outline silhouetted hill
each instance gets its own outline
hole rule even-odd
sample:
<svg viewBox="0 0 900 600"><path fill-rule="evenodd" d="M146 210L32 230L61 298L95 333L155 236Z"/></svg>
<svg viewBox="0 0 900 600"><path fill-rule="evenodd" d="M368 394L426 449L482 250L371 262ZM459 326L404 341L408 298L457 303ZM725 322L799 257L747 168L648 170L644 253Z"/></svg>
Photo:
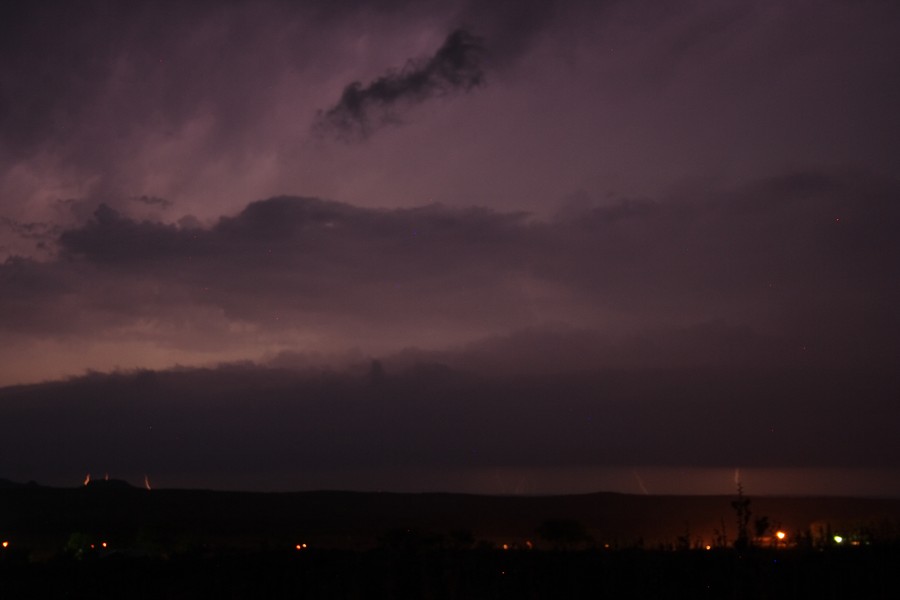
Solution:
<svg viewBox="0 0 900 600"><path fill-rule="evenodd" d="M92 480L87 483L85 487L88 491L109 490L116 490L137 489L126 481L117 479L101 479L99 480Z"/></svg>
<svg viewBox="0 0 900 600"><path fill-rule="evenodd" d="M735 515L727 496L637 496L609 493L548 497L334 492L258 493L140 489L114 479L72 489L19 485L0 488L0 537L9 544L0 548L0 578L3 597L173 597L513 598L680 597L790 598L803 597L892 597L900 539L900 499L816 498L750 498L754 518L765 516L797 543L785 548L762 542L748 553L719 548L735 538ZM662 551L690 546L694 551ZM830 536L842 535L843 546Z"/></svg>
<svg viewBox="0 0 900 600"><path fill-rule="evenodd" d="M40 485L34 481L29 481L26 483L13 482L13 481L6 479L0 478L0 490L5 489L16 488L29 487L31 488L40 487Z"/></svg>
<svg viewBox="0 0 900 600"><path fill-rule="evenodd" d="M549 547L536 533L545 522L556 520L577 521L595 544L613 547L666 547L687 543L695 547L735 537L734 513L728 496L637 496L609 493L547 497L334 492L258 493L175 490L144 490L113 479L73 489L15 486L0 489L0 532L46 556L62 551L74 536L114 541L118 548L182 551L190 548L258 550L268 548L286 548L302 542L318 548L369 549L400 533L404 540L441 546L467 539L469 544L481 541L495 545ZM787 531L793 540L814 528L851 532L896 536L900 533L900 500L892 499L751 497L754 518L766 516L771 524Z"/></svg>

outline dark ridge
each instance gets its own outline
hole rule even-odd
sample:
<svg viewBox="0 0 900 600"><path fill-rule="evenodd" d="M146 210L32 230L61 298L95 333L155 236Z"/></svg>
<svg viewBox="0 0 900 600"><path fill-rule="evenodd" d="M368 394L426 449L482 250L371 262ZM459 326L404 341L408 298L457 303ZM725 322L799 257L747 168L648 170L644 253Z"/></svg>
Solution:
<svg viewBox="0 0 900 600"><path fill-rule="evenodd" d="M126 481L117 479L100 479L89 481L84 487L88 490L119 490L138 489Z"/></svg>
<svg viewBox="0 0 900 600"><path fill-rule="evenodd" d="M21 483L2 478L0 478L0 489L28 488L33 488L44 487L32 480L25 483Z"/></svg>

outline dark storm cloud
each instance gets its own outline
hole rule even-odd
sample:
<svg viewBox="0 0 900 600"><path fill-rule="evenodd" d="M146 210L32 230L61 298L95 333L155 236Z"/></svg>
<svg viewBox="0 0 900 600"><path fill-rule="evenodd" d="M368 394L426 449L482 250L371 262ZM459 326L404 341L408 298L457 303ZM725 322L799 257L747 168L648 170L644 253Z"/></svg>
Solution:
<svg viewBox="0 0 900 600"><path fill-rule="evenodd" d="M76 4L45 0L6 8L0 25L0 192L4 197L4 213L23 220L48 219L48 205L60 197L90 198L128 211L121 199L147 195L173 200L206 218L235 208L247 198L312 189L335 196L334 182L352 180L340 149L336 161L322 154L309 137L318 110L334 101L339 87L356 77L367 81L391 65L401 69L367 85L348 89L342 102L323 120L361 130L379 126L384 118L400 117L410 104L480 85L485 69L481 41L459 29L432 57L402 65L405 57L428 56L441 42L424 51L419 41L472 25L496 40L490 51L498 64L524 52L540 25L538 3L499 3L487 9L467 0L447 3L386 0L375 2L284 2L279 0L172 3L143 0L125 4L90 0ZM384 204L385 193L371 201Z"/></svg>
<svg viewBox="0 0 900 600"><path fill-rule="evenodd" d="M413 24L426 10L410 11L408 1L326 3L234 0L223 2L164 3L145 1L123 4L95 1L74 4L56 1L21 3L8 9L0 27L0 53L5 57L0 70L0 157L9 160L33 159L42 152L57 152L68 166L97 169L109 161L120 162L120 153L137 136L143 141L155 136L170 137L195 118L210 117L216 120L212 143L224 150L239 150L223 144L245 135L245 127L259 122L260 104L273 102L267 91L283 75L339 67L323 55L339 37L340 26L361 16L392 18L402 25L407 11ZM464 31L455 31L431 59L410 62L401 72L386 75L366 88L347 91L333 118L354 118L354 100L367 107L396 105L401 98L414 103L438 94L479 85L482 75L480 40ZM463 1L455 11L462 18L471 13ZM508 13L512 9L500 7L481 14ZM374 24L365 30L376 34L385 24Z"/></svg>
<svg viewBox="0 0 900 600"><path fill-rule="evenodd" d="M459 29L450 34L433 56L425 60L411 60L400 70L387 73L365 86L358 82L351 83L344 90L337 104L320 115L316 128L328 132L332 132L343 138L365 138L378 128L398 121L401 113L410 106L459 91L467 92L485 83L484 60L485 49L481 39L465 30Z"/></svg>
<svg viewBox="0 0 900 600"><path fill-rule="evenodd" d="M286 193L307 193L378 205L413 205L426 198L544 211L549 200L578 187L600 196L611 188L624 195L656 194L684 177L720 175L727 181L744 181L792 164L855 164L890 174L897 152L896 15L890 3L826 2L812 14L802 6L752 2L668 4L641 2L408 2L289 2L275 1L80 3L45 1L15 4L0 21L0 181L4 216L28 222L47 218L55 198L90 198L129 212L120 199L144 195L167 198L204 220L236 209L247 199ZM317 144L308 137L318 109L335 108L334 119L360 131L398 116L418 100L472 84L487 74L491 88L415 114L416 125L379 138L374 145ZM431 56L446 34L459 28L485 37L483 54L464 43L448 44L442 58ZM354 79L361 81L336 108L343 88ZM404 70L405 59L427 57ZM392 65L400 71L377 80Z"/></svg>
<svg viewBox="0 0 900 600"><path fill-rule="evenodd" d="M625 200L598 205L587 200L551 221L475 208L369 209L311 198L281 197L259 201L208 226L139 221L101 205L87 224L63 232L53 261L13 258L0 265L0 326L10 340L40 340L74 336L80 348L110 338L117 352L131 339L168 349L237 346L274 352L311 330L341 349L361 345L365 336L391 343L338 360L302 343L263 366L94 375L58 383L0 389L0 474L17 479L48 478L91 470L190 478L226 471L238 487L285 472L390 466L597 465L899 466L900 452L895 440L899 319L899 183L855 173L798 172L725 191L697 190L661 201ZM366 355L380 355L387 377L373 377Z"/></svg>
<svg viewBox="0 0 900 600"><path fill-rule="evenodd" d="M30 222L21 222L6 218L0 217L0 226L6 228L15 234L26 239L41 240L48 240L60 233L44 223Z"/></svg>
<svg viewBox="0 0 900 600"><path fill-rule="evenodd" d="M900 387L896 370L718 370L688 369L583 372L575 375L521 375L514 378L476 376L433 364L388 372L375 380L366 370L297 372L248 366L88 376L64 382L0 389L0 473L11 479L70 480L92 470L135 479L148 472L154 481L202 479L216 473L222 486L244 487L291 474L300 482L304 473L350 468L455 467L603 465L788 466L900 466L900 450L893 427L900 415L895 399Z"/></svg>
<svg viewBox="0 0 900 600"><path fill-rule="evenodd" d="M821 356L810 357L778 336L764 334L747 326L732 325L719 321L709 321L686 327L661 327L645 329L627 336L617 336L601 330L567 327L531 328L477 340L455 348L438 350L406 349L382 360L391 368L408 368L418 363L439 363L469 372L514 375L524 373L547 375L604 368L633 369L654 366L667 368L714 367L770 368L776 366L804 367L821 360ZM284 352L271 364L298 367L316 364L314 357Z"/></svg>
<svg viewBox="0 0 900 600"><path fill-rule="evenodd" d="M809 171L766 180L728 192L697 192L662 202L627 200L590 208L553 221L530 220L525 214L429 206L411 209L368 209L310 198L280 197L254 203L206 228L185 219L181 225L131 219L102 205L87 224L61 233L57 259L43 263L17 258L0 266L5 295L0 300L0 327L7 331L57 333L102 331L150 320L177 346L202 336L179 337L178 326L196 310L216 315L212 330L238 341L242 335L225 333L231 321L271 333L314 331L345 347L376 338L386 347L414 345L428 348L555 323L607 333L611 342L596 341L599 362L613 350L658 364L670 353L687 362L714 363L712 348L738 347L731 364L763 355L771 364L793 355L798 364L889 363L897 358L900 323L895 307L900 285L896 229L900 224L897 183L850 173L839 178ZM153 340L153 327L141 333Z"/></svg>
<svg viewBox="0 0 900 600"><path fill-rule="evenodd" d="M453 210L436 206L399 210L371 210L315 199L282 197L254 203L236 216L223 218L213 226L174 225L129 219L107 206L100 206L87 225L63 232L59 239L59 260L42 264L28 259L10 260L0 268L0 278L10 293L0 300L10 317L1 324L7 331L46 331L48 319L59 327L59 313L79 315L58 330L60 335L112 329L130 320L151 319L156 323L177 321L193 308L213 311L227 319L250 323L269 331L304 328L333 330L339 340L359 327L375 329L388 339L393 327L429 323L485 324L495 318L507 325L521 313L508 307L515 300L516 288L497 281L494 273L515 271L523 259L517 256L529 228L520 214L502 214L483 209ZM34 282L55 282L63 291L45 295Z"/></svg>

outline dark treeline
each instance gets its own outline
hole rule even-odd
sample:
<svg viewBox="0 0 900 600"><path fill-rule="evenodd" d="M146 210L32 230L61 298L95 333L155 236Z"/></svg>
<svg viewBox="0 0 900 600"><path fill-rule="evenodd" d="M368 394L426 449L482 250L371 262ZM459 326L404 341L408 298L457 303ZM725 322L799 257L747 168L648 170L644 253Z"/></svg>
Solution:
<svg viewBox="0 0 900 600"><path fill-rule="evenodd" d="M653 597L668 596L758 598L836 597L888 597L895 582L894 569L900 556L900 500L812 498L738 498L742 510L752 510L751 532L743 544L736 528L733 497L663 497L610 494L546 497L498 497L452 494L397 494L326 492L272 494L138 489L118 480L98 481L79 488L56 488L0 482L0 579L5 597L161 597L494 598ZM771 541L775 526L788 532L788 542Z"/></svg>

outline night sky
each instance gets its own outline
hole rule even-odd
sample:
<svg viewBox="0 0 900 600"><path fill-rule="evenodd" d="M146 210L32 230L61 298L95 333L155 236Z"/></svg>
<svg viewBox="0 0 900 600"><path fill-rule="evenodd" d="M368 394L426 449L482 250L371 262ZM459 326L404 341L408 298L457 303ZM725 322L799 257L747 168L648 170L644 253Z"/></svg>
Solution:
<svg viewBox="0 0 900 600"><path fill-rule="evenodd" d="M900 4L887 1L500 2L338 1L325 2L17 2L0 10L0 478L74 485L88 472L171 486L258 489L344 488L516 492L585 491L606 487L631 492L730 492L741 472L758 491L900 494L900 178Z"/></svg>

